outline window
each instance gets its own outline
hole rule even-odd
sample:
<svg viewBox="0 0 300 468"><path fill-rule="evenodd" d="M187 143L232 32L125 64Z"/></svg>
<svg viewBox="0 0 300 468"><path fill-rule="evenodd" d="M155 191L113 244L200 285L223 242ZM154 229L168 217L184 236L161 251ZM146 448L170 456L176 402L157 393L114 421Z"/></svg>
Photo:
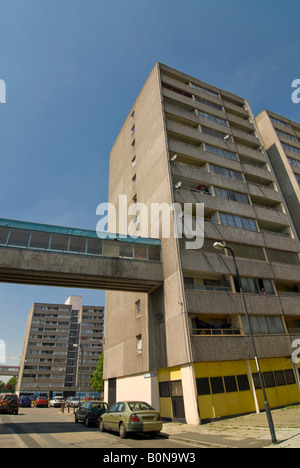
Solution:
<svg viewBox="0 0 300 468"><path fill-rule="evenodd" d="M168 382L159 382L159 396L162 397L170 397L171 395L170 386L170 382L166 381Z"/></svg>
<svg viewBox="0 0 300 468"><path fill-rule="evenodd" d="M298 141L296 137L295 136L279 130L277 128L276 131L279 136L285 137L291 139L295 141Z"/></svg>
<svg viewBox="0 0 300 468"><path fill-rule="evenodd" d="M216 187L215 188L215 195L224 199L241 203L250 204L248 196L245 194L229 190L223 189Z"/></svg>
<svg viewBox="0 0 300 468"><path fill-rule="evenodd" d="M183 394L182 385L182 381L180 380L176 380L178 381L171 381L170 384L171 396L182 396Z"/></svg>
<svg viewBox="0 0 300 468"><path fill-rule="evenodd" d="M196 381L198 395L208 395L211 393L210 390L209 379L207 378L197 378Z"/></svg>
<svg viewBox="0 0 300 468"><path fill-rule="evenodd" d="M219 97L217 93L213 91L207 89L201 86L197 85L196 85L192 83L192 85L191 83L192 88L196 89L207 94L217 98Z"/></svg>
<svg viewBox="0 0 300 468"><path fill-rule="evenodd" d="M51 249L54 250L59 250L63 251L68 250L68 236L66 236L62 234L53 234L52 236L51 245Z"/></svg>
<svg viewBox="0 0 300 468"><path fill-rule="evenodd" d="M209 164L211 172L219 175L235 179L243 181L243 178L242 173L232 170L227 169L222 167L211 164Z"/></svg>
<svg viewBox="0 0 300 468"><path fill-rule="evenodd" d="M222 377L212 377L214 378L210 378L212 393L215 394L225 393L225 391Z"/></svg>
<svg viewBox="0 0 300 468"><path fill-rule="evenodd" d="M282 144L283 148L289 150L300 154L300 149L290 145L283 143Z"/></svg>
<svg viewBox="0 0 300 468"><path fill-rule="evenodd" d="M136 175L137 174L135 174L132 179L133 184L136 184L136 179L137 181Z"/></svg>
<svg viewBox="0 0 300 468"><path fill-rule="evenodd" d="M273 117L270 117L270 120L275 123L282 125L288 128L291 128L289 124L282 121Z"/></svg>
<svg viewBox="0 0 300 468"><path fill-rule="evenodd" d="M139 299L136 303L135 301L135 312L136 318L140 317L141 315L141 303Z"/></svg>
<svg viewBox="0 0 300 468"><path fill-rule="evenodd" d="M161 261L161 254L160 247L158 246L153 245L149 245L148 248L149 260L154 261Z"/></svg>
<svg viewBox="0 0 300 468"><path fill-rule="evenodd" d="M165 83L162 83L162 87L169 90L174 92L176 93L192 99L192 94L186 92L182 90Z"/></svg>
<svg viewBox="0 0 300 468"><path fill-rule="evenodd" d="M70 245L69 250L74 252L85 253L86 249L86 238L78 236L70 236Z"/></svg>
<svg viewBox="0 0 300 468"><path fill-rule="evenodd" d="M21 229L11 229L11 233L10 234L8 243L9 245L18 246L28 246L29 237L30 235L30 231L25 230Z"/></svg>
<svg viewBox="0 0 300 468"><path fill-rule="evenodd" d="M253 334L285 334L284 327L280 316L250 316L249 318ZM242 317L243 326L244 328L245 334L249 334L250 332L248 324L246 317Z"/></svg>
<svg viewBox="0 0 300 468"><path fill-rule="evenodd" d="M237 375L237 379L239 391L246 391L250 389L249 383L247 375Z"/></svg>
<svg viewBox="0 0 300 468"><path fill-rule="evenodd" d="M133 244L128 242L123 241L119 243L119 256L125 258L132 258L133 256Z"/></svg>
<svg viewBox="0 0 300 468"><path fill-rule="evenodd" d="M291 159L293 158L288 158L289 163L292 165L294 165L300 167L300 162L299 160Z"/></svg>
<svg viewBox="0 0 300 468"><path fill-rule="evenodd" d="M132 160L132 167L135 167L136 165L136 156L134 156Z"/></svg>
<svg viewBox="0 0 300 468"><path fill-rule="evenodd" d="M9 232L9 228L5 227L0 227L0 244L6 244L7 240L7 237Z"/></svg>
<svg viewBox="0 0 300 468"><path fill-rule="evenodd" d="M243 277L242 276L241 280L243 291L247 293L260 294L275 294L272 282L270 279L251 278ZM239 286L236 278L235 277L235 282L236 292L240 292Z"/></svg>
<svg viewBox="0 0 300 468"><path fill-rule="evenodd" d="M148 256L147 251L147 245L141 244L136 243L134 246L134 258L137 259L143 260L147 260Z"/></svg>
<svg viewBox="0 0 300 468"><path fill-rule="evenodd" d="M203 104L204 104L213 108L217 109L221 111L223 110L222 106L214 103L205 99L201 98L195 96L195 101L200 102Z"/></svg>
<svg viewBox="0 0 300 468"><path fill-rule="evenodd" d="M287 385L295 384L296 383L294 374L293 370L291 370L287 369L289 370L284 370L285 377L286 379Z"/></svg>
<svg viewBox="0 0 300 468"><path fill-rule="evenodd" d="M198 110L197 109L198 116L203 117L214 122L227 127L227 121L223 119L217 117L211 114Z"/></svg>
<svg viewBox="0 0 300 468"><path fill-rule="evenodd" d="M133 125L131 129L131 136L133 136L135 132L135 125Z"/></svg>
<svg viewBox="0 0 300 468"><path fill-rule="evenodd" d="M221 224L239 228L248 230L257 231L257 229L256 224L254 219L233 215L225 213L220 213L220 216Z"/></svg>
<svg viewBox="0 0 300 468"><path fill-rule="evenodd" d="M49 247L50 237L50 233L34 231L33 230L30 242L30 246L31 248L35 248L48 249Z"/></svg>
<svg viewBox="0 0 300 468"><path fill-rule="evenodd" d="M274 375L276 386L282 386L286 385L286 383L284 374L285 373L281 370L277 371L274 371Z"/></svg>
<svg viewBox="0 0 300 468"><path fill-rule="evenodd" d="M103 242L101 239L97 239L89 238L88 241L87 253L97 255L102 255L102 250Z"/></svg>
<svg viewBox="0 0 300 468"><path fill-rule="evenodd" d="M266 389L267 388L274 387L275 385L275 381L274 377L273 372L269 371L271 372L263 372L263 376Z"/></svg>
<svg viewBox="0 0 300 468"><path fill-rule="evenodd" d="M255 259L257 260L266 261L264 254L263 248L261 247L257 247L244 244L241 244L226 242L226 245L231 248L232 248L235 253L236 257Z"/></svg>
<svg viewBox="0 0 300 468"><path fill-rule="evenodd" d="M274 262L290 264L299 264L299 258L297 253L295 252L290 252L278 250L268 249L266 249L267 254L269 261Z"/></svg>
<svg viewBox="0 0 300 468"><path fill-rule="evenodd" d="M234 376L226 376L225 375L224 380L226 391L227 393L236 392L238 391L236 380L236 377Z"/></svg>
<svg viewBox="0 0 300 468"><path fill-rule="evenodd" d="M201 129L203 133L208 134L217 138L224 140L226 134L215 130L207 127L201 126ZM227 142L232 142L232 139L230 135L229 138L228 137Z"/></svg>
<svg viewBox="0 0 300 468"><path fill-rule="evenodd" d="M141 334L136 336L136 350L138 354L142 353L142 336Z"/></svg>
<svg viewBox="0 0 300 468"><path fill-rule="evenodd" d="M218 147L213 146L208 144L205 144L205 147L206 151L210 152L215 154L226 158L229 159L237 161L237 157L236 154L230 151L222 149Z"/></svg>

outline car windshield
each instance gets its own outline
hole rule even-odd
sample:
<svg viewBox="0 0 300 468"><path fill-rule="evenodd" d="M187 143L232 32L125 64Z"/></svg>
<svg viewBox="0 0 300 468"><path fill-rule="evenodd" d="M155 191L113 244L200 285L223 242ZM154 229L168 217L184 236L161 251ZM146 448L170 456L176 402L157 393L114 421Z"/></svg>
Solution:
<svg viewBox="0 0 300 468"><path fill-rule="evenodd" d="M12 399L16 398L15 397L14 395L5 395L4 400L5 401Z"/></svg>
<svg viewBox="0 0 300 468"><path fill-rule="evenodd" d="M92 408L102 409L105 408L103 409L108 409L108 405L105 403L99 402L96 402L92 403Z"/></svg>
<svg viewBox="0 0 300 468"><path fill-rule="evenodd" d="M149 403L143 402L129 402L128 405L131 411L151 410L153 410L155 409L148 404Z"/></svg>

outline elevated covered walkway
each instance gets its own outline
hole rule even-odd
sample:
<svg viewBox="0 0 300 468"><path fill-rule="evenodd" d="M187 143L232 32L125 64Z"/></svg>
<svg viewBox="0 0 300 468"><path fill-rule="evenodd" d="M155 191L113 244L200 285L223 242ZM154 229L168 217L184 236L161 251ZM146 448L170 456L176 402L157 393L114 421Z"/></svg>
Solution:
<svg viewBox="0 0 300 468"><path fill-rule="evenodd" d="M2 366L4 365L0 366L0 376L18 376L20 367L18 366Z"/></svg>
<svg viewBox="0 0 300 468"><path fill-rule="evenodd" d="M137 238L104 232L100 233L93 231L24 222L4 219L0 219L0 282L40 285L143 292L148 293L159 287L163 281L161 253L161 244L159 239Z"/></svg>

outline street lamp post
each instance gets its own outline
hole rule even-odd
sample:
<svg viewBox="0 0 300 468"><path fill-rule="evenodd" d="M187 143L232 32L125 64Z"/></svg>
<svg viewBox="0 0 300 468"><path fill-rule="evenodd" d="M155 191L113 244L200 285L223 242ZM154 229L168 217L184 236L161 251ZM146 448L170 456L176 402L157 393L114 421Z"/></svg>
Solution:
<svg viewBox="0 0 300 468"><path fill-rule="evenodd" d="M78 368L78 382L79 400L79 406L80 408L81 386L81 376L82 360L83 348L81 344L73 344L74 349L75 348L79 348L81 349L80 358L80 366Z"/></svg>
<svg viewBox="0 0 300 468"><path fill-rule="evenodd" d="M261 388L263 393L264 403L266 413L272 441L275 445L277 442L272 416L267 398L261 370L258 358L253 332L247 308L247 306L243 290L240 276L235 255L233 250L229 247L220 242L215 242L213 247L219 250L227 249L232 255L235 269L239 288L240 289L244 310L246 317L250 333L251 340L253 348L255 360L258 372Z"/></svg>

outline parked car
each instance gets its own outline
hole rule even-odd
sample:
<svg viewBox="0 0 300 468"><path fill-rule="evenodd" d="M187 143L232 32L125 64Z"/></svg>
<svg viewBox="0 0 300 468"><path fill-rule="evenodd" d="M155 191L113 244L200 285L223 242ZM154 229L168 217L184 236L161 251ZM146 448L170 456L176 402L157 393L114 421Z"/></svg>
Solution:
<svg viewBox="0 0 300 468"><path fill-rule="evenodd" d="M19 404L19 400L17 395L15 394L0 394L0 412L12 414L18 414Z"/></svg>
<svg viewBox="0 0 300 468"><path fill-rule="evenodd" d="M31 404L33 397L27 396L20 396L19 401L19 407L31 407Z"/></svg>
<svg viewBox="0 0 300 468"><path fill-rule="evenodd" d="M40 406L48 407L49 401L48 397L46 396L40 396L39 398L38 396L34 402L34 406L37 407L42 407Z"/></svg>
<svg viewBox="0 0 300 468"><path fill-rule="evenodd" d="M122 439L125 438L128 432L148 432L159 433L162 429L162 420L159 412L151 407L148 403L140 401L124 401L115 403L109 410L108 412L101 415L99 425L100 431L110 430L117 431Z"/></svg>
<svg viewBox="0 0 300 468"><path fill-rule="evenodd" d="M64 397L61 396L57 396L55 397L51 400L50 401L50 408L51 406L54 407L61 407L62 403L64 403L65 400Z"/></svg>
<svg viewBox="0 0 300 468"><path fill-rule="evenodd" d="M75 408L79 406L79 398L77 397L69 397L66 401L66 406L69 407L75 407Z"/></svg>
<svg viewBox="0 0 300 468"><path fill-rule="evenodd" d="M108 404L102 401L84 401L81 406L77 410L75 414L75 422L83 421L87 427L92 424L96 424L99 423L100 417L101 415L109 410Z"/></svg>

